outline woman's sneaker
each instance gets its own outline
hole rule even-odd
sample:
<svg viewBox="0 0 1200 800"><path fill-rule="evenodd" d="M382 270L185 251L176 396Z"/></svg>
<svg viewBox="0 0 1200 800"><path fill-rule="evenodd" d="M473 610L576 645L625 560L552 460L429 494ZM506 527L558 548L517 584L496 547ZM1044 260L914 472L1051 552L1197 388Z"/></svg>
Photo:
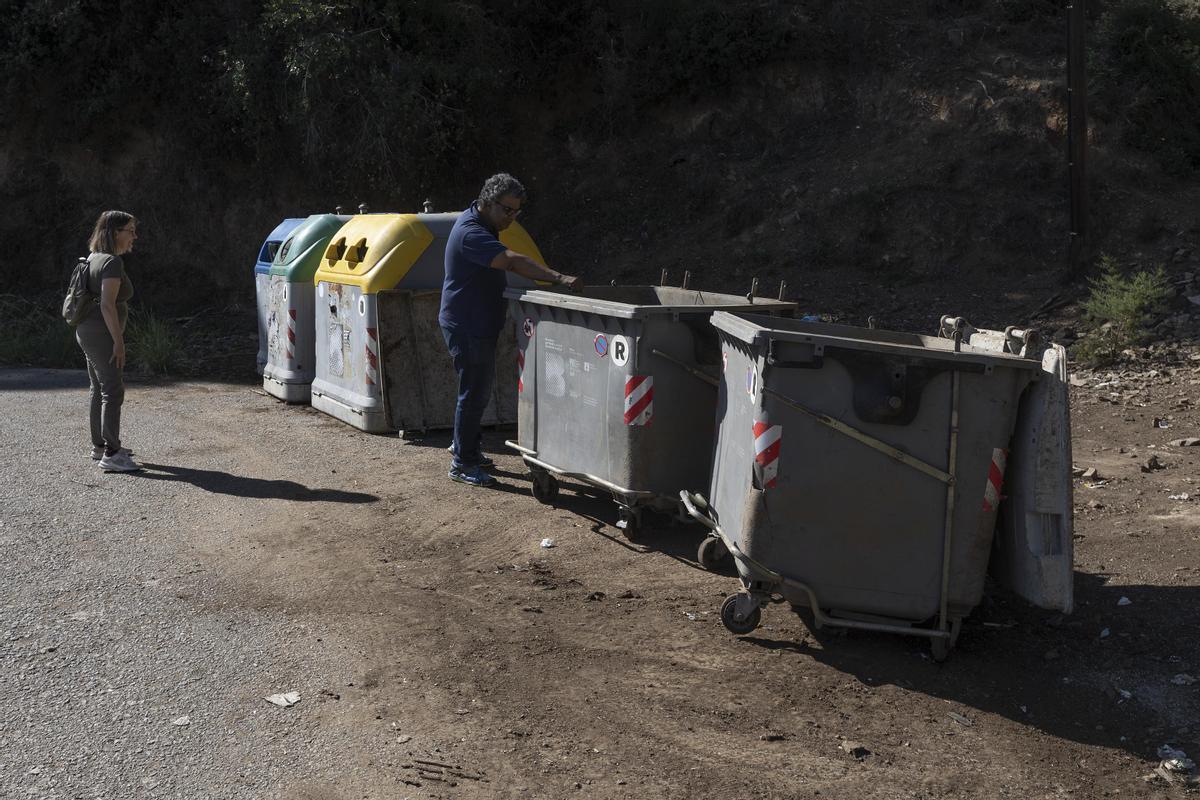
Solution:
<svg viewBox="0 0 1200 800"><path fill-rule="evenodd" d="M105 456L105 446L101 445L92 447L91 456L92 460L99 461ZM133 452L128 448L121 447L118 452L129 456L133 456Z"/></svg>
<svg viewBox="0 0 1200 800"><path fill-rule="evenodd" d="M142 470L141 466L134 462L127 452L119 452L115 454L103 456L99 461L99 465L102 470L106 472L130 472Z"/></svg>
<svg viewBox="0 0 1200 800"><path fill-rule="evenodd" d="M491 487L497 483L496 479L479 467L473 466L458 468L452 468L449 470L448 477L457 482L479 487Z"/></svg>

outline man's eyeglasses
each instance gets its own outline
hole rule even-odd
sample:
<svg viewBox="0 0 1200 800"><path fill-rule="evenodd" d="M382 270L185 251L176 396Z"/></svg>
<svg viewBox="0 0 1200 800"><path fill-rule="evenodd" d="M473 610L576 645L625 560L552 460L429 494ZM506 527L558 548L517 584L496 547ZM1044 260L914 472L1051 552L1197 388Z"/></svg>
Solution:
<svg viewBox="0 0 1200 800"><path fill-rule="evenodd" d="M522 213L522 209L511 207L496 200L496 205L502 209L507 217L514 218L518 217Z"/></svg>

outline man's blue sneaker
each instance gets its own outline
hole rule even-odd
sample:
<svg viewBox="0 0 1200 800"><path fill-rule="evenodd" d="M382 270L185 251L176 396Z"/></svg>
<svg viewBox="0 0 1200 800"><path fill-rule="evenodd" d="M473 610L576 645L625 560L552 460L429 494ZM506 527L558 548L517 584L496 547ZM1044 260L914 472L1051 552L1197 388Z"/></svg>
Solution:
<svg viewBox="0 0 1200 800"><path fill-rule="evenodd" d="M494 467L495 463L493 459L481 453L480 461L478 462L477 466L487 469ZM454 453L453 445L447 446L447 450L453 457Z"/></svg>
<svg viewBox="0 0 1200 800"><path fill-rule="evenodd" d="M455 481L478 487L491 487L497 483L496 479L481 468L476 466L466 466L459 468L452 468L449 470L448 477Z"/></svg>

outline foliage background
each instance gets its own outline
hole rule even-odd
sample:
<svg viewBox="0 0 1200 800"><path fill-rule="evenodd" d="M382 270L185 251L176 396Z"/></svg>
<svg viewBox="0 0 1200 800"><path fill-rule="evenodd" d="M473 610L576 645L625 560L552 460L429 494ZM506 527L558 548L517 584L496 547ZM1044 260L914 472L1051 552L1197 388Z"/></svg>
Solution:
<svg viewBox="0 0 1200 800"><path fill-rule="evenodd" d="M201 3L160 0L9 0L0 6L0 218L0 280L33 292L57 292L99 209L124 207L143 221L137 256L139 301L178 312L197 305L252 302L251 256L279 219L365 203L373 210L413 210L429 197L439 209L463 208L491 172L511 170L534 190L529 226L561 265L607 279L646 280L663 267L709 270L709 286L739 286L751 276L819 283L824 272L854 269L874 283L940 281L965 273L1061 268L1065 250L1064 5L1050 0L913 0L882 6L862 0L582 0L568 4L546 0L219 0ZM1173 180L1193 188L1200 161L1200 19L1196 0L1110 0L1090 5L1096 229L1105 237L1151 228L1143 243L1175 225L1170 207L1129 219L1111 191L1132 185L1159 192Z"/></svg>

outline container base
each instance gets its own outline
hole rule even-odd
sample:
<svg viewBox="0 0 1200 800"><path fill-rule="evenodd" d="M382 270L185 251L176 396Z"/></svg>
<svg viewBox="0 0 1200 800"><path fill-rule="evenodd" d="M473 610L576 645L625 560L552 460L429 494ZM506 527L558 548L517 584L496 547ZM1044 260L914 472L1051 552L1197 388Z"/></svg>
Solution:
<svg viewBox="0 0 1200 800"><path fill-rule="evenodd" d="M395 433L397 429L390 426L382 409L363 410L349 405L325 393L314 386L311 390L311 403L312 407L323 412L364 432L381 434L390 433Z"/></svg>
<svg viewBox="0 0 1200 800"><path fill-rule="evenodd" d="M288 383L282 382L268 375L264 374L262 387L264 391L276 398L291 404L306 404L310 402L311 396L311 383Z"/></svg>

